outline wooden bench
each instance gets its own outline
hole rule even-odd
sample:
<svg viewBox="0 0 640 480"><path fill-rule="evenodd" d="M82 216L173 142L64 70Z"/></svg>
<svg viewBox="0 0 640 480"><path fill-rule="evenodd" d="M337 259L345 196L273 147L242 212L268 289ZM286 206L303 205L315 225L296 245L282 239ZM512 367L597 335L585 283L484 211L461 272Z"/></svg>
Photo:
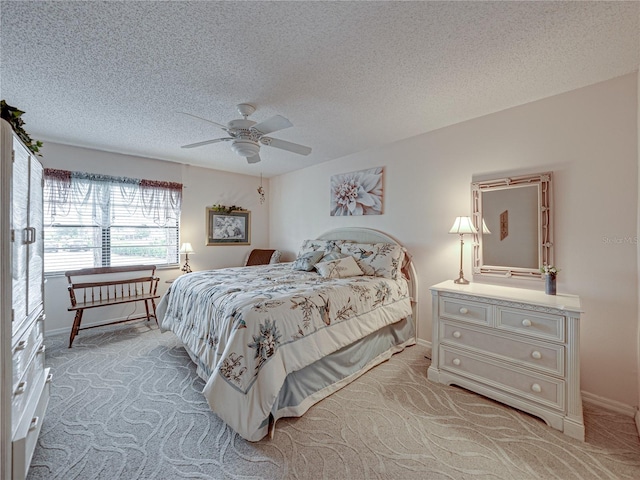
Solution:
<svg viewBox="0 0 640 480"><path fill-rule="evenodd" d="M155 276L156 265L137 265L131 266L88 268L64 272L69 284L68 289L70 295L71 305L67 311L76 311L74 321L70 336L69 348L71 348L74 339L80 330L126 322L145 318L149 321L152 317L157 321L155 300L161 296L157 294L159 278ZM81 322L84 310L88 309L128 303L144 302L146 313L133 317L101 324L81 328Z"/></svg>

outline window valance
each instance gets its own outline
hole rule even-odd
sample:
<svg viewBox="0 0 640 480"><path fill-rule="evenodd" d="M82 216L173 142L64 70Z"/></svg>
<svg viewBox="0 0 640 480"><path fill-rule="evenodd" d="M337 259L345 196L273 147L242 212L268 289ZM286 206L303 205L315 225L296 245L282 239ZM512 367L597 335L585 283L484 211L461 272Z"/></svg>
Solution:
<svg viewBox="0 0 640 480"><path fill-rule="evenodd" d="M93 225L105 227L118 222L117 215L126 216L143 215L157 225L166 225L180 218L183 185L181 183L111 176L106 175L46 168L44 172L45 184L45 203L50 210L47 215L53 225L57 217L65 217L71 214L79 214L86 215L90 209ZM121 208L113 209L114 203Z"/></svg>

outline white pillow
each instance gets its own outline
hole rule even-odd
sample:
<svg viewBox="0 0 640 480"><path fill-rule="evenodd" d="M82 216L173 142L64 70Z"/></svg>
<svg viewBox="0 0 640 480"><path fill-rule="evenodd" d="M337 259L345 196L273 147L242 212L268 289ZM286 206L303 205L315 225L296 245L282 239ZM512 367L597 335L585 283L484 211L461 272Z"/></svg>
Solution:
<svg viewBox="0 0 640 480"><path fill-rule="evenodd" d="M339 245L343 242L340 240L309 240L304 241L298 253L298 258L305 253L316 251L322 251L324 256L325 255L333 251L340 251L340 247Z"/></svg>
<svg viewBox="0 0 640 480"><path fill-rule="evenodd" d="M378 276L393 279L397 279L401 277L401 270L404 258L404 251L403 247L397 244L389 243L380 243L372 244L362 243L344 242L341 246L341 252L354 257L358 265L365 275Z"/></svg>
<svg viewBox="0 0 640 480"><path fill-rule="evenodd" d="M332 260L336 260L347 256L349 255L344 254L339 251L335 250L328 253L321 258L320 262L327 262Z"/></svg>
<svg viewBox="0 0 640 480"><path fill-rule="evenodd" d="M311 252L304 253L298 256L298 257L294 262L292 266L292 270L311 271L316 264L323 256L323 251L309 251Z"/></svg>
<svg viewBox="0 0 640 480"><path fill-rule="evenodd" d="M270 264L276 264L280 262L281 258L281 253L279 250L275 250L272 255L270 259Z"/></svg>
<svg viewBox="0 0 640 480"><path fill-rule="evenodd" d="M363 273L353 257L347 255L346 257L316 264L315 267L321 276L328 278L344 278L363 275Z"/></svg>

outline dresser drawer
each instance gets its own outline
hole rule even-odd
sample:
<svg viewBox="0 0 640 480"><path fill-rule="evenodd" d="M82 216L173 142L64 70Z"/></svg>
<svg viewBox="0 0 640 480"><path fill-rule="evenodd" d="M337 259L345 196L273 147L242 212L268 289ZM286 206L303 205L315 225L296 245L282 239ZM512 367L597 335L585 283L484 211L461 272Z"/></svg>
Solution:
<svg viewBox="0 0 640 480"><path fill-rule="evenodd" d="M13 390L12 397L12 431L14 433L23 415L26 406L31 396L36 390L38 381L41 379L44 369L44 355L36 355L27 367L25 373Z"/></svg>
<svg viewBox="0 0 640 480"><path fill-rule="evenodd" d="M50 390L51 376L49 372L50 369L46 369L38 379L35 390L26 407L24 416L18 427L15 435L12 440L12 479L21 479L26 478L33 454L42 425L50 396Z"/></svg>
<svg viewBox="0 0 640 480"><path fill-rule="evenodd" d="M524 310L518 310L501 307L497 307L497 319L496 328L507 331L538 338L564 342L565 338L565 317L560 315L547 314Z"/></svg>
<svg viewBox="0 0 640 480"><path fill-rule="evenodd" d="M14 391L27 369L30 360L39 348L44 352L44 345L42 344L43 336L44 317L42 316L35 321L14 346L12 351L13 371L12 387Z"/></svg>
<svg viewBox="0 0 640 480"><path fill-rule="evenodd" d="M491 320L491 315L492 307L484 303L440 297L439 306L440 312L440 316L446 318L454 319L465 322L488 325Z"/></svg>
<svg viewBox="0 0 640 480"><path fill-rule="evenodd" d="M561 376L564 376L564 346L526 340L522 340L499 333L494 329L487 329L475 328L448 322L443 322L440 332L440 341L458 346L501 357L509 361L544 372Z"/></svg>
<svg viewBox="0 0 640 480"><path fill-rule="evenodd" d="M440 345L440 368L476 381L484 385L531 400L539 404L546 405L555 409L564 410L565 406L565 381L539 374L516 367L508 367L496 360L455 349L445 345Z"/></svg>

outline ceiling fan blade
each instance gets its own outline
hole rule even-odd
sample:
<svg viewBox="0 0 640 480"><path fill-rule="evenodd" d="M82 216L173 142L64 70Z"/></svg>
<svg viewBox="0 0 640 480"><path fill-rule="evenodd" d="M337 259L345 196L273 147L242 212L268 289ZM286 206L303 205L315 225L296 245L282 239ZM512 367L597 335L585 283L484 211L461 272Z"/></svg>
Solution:
<svg viewBox="0 0 640 480"><path fill-rule="evenodd" d="M255 130L263 134L267 134L293 126L291 122L287 119L279 115L276 115L262 122L256 124L251 127L252 130Z"/></svg>
<svg viewBox="0 0 640 480"><path fill-rule="evenodd" d="M189 113L183 112L177 112L206 122L213 124L226 131L228 130L226 125L221 124L208 119L203 118Z"/></svg>
<svg viewBox="0 0 640 480"><path fill-rule="evenodd" d="M259 154L255 154L255 155L250 157L246 157L248 163L251 164L257 163L261 161Z"/></svg>
<svg viewBox="0 0 640 480"><path fill-rule="evenodd" d="M311 153L312 149L308 147L294 143L278 139L267 137L262 137L259 141L265 145L289 151L297 154L304 155L308 155Z"/></svg>
<svg viewBox="0 0 640 480"><path fill-rule="evenodd" d="M181 148L193 148L210 144L226 141L233 140L233 138L229 137L225 137L227 138L220 138L204 141L186 145L181 146Z"/></svg>

